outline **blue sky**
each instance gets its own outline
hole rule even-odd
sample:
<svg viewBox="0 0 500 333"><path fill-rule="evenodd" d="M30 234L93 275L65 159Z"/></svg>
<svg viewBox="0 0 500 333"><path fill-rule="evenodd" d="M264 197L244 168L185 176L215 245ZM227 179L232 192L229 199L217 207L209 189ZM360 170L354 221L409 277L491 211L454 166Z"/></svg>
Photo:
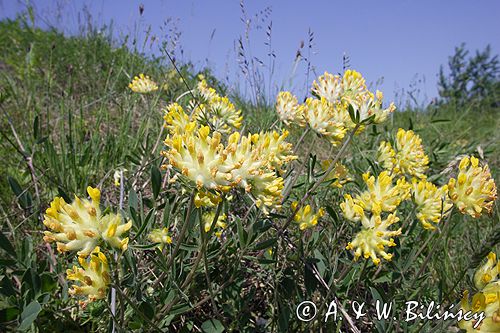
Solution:
<svg viewBox="0 0 500 333"><path fill-rule="evenodd" d="M305 63L300 64L292 77L293 62L301 40L307 42L309 28L314 34L313 54L310 59L317 73L342 71L342 58L344 53L350 57L350 66L363 74L369 82L378 82L375 86L384 91L387 98L393 99L400 89L411 90L411 82L417 82L415 89L420 91L418 99L423 102L437 96L436 80L440 65L446 63L456 46L465 41L470 50L482 49L489 43L495 53L500 53L500 0L446 0L315 1L286 1L246 0L245 7L248 15L254 21L254 15L269 6L271 12L261 29L253 27L251 31L251 54L267 63L266 27L272 20L272 47L276 55L275 72L272 82L273 91L278 88L291 89L303 96L306 80L309 86L314 77L305 78ZM229 82L234 86L239 82L240 89L245 88L244 80L239 73L236 57L235 42L245 32L239 0L183 1L156 0L142 1L54 1L32 1L38 13L37 23L43 26L44 21L57 26L68 33L76 33L83 6L88 8L96 24L114 22L116 36L130 34L142 38L149 25L159 40L165 40L165 31L160 29L170 17L169 27L176 26L181 33L179 43L183 51L182 56L178 51L178 58L191 61L199 68L208 64L220 78L229 77ZM25 1L0 0L0 18L12 17L25 8ZM138 7L144 3L144 13L140 17ZM261 68L268 81L268 68Z"/></svg>

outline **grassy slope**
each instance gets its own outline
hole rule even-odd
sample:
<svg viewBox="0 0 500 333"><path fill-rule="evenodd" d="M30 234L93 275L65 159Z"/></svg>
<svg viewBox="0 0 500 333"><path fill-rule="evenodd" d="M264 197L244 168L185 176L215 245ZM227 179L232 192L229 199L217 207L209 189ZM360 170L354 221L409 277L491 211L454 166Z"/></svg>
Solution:
<svg viewBox="0 0 500 333"><path fill-rule="evenodd" d="M184 90L168 67L120 47L112 48L106 36L91 34L85 38L65 38L60 33L35 30L16 22L0 22L0 91L2 95L0 129L2 133L0 156L3 171L0 178L1 217L15 232L14 239L37 233L34 227L37 223L35 207L45 207L56 192L62 194L81 193L88 184L112 184L112 172L119 167L128 168L132 177L149 173L149 164L158 163L157 153L153 149L161 124L161 111L150 106L170 102ZM497 181L499 164L498 109L480 110L471 107L464 110L445 105L425 112L400 111L386 124L364 134L346 159L351 167L361 172L369 167L364 157L375 152L364 146L376 147L377 142L395 132L398 127L412 128L420 134L431 158L433 174L441 172L451 160L464 153L476 153L480 145ZM452 236L464 240L459 244L446 240L440 244L440 256L434 256L430 264L432 277L419 288L433 288L436 281L442 281L444 290L450 287L454 277L468 265L468 255L479 251L482 242L492 231L499 217L497 211L493 217L486 217L476 222L477 228L464 223L453 231ZM146 98L127 93L127 84L132 76L143 71L154 77L161 84L168 83L168 89ZM246 119L252 121L248 128L261 128L262 122L268 127L275 118L268 110L255 110L252 106L240 101ZM36 196L31 174L20 150L27 156L32 156L39 196ZM19 182L21 200L15 201L7 176ZM309 135L301 148L302 153L307 151L313 137ZM316 139L322 155L330 153L328 147ZM292 129L291 142L300 137L300 131ZM185 69L184 75L191 81L196 76ZM117 201L112 195L106 195L108 201ZM437 182L443 182L448 177L444 174ZM458 255L460 259L456 262L450 261Z"/></svg>

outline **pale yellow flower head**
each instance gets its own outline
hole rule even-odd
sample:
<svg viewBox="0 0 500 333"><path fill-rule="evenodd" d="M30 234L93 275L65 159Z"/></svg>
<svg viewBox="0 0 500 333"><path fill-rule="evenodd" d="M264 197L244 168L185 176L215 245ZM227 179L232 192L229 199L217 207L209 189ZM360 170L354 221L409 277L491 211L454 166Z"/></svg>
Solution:
<svg viewBox="0 0 500 333"><path fill-rule="evenodd" d="M406 131L400 128L397 133L394 149L389 142L383 141L380 145L378 151L378 160L384 168L394 174L400 174L423 179L427 177L424 174L428 167L429 159L424 151L421 138L411 130Z"/></svg>
<svg viewBox="0 0 500 333"><path fill-rule="evenodd" d="M128 243L128 238L120 238L124 233L130 229L132 222L123 224L121 216L112 213L102 216L100 208L100 190L88 186L87 191L92 200L81 199L76 196L74 200L71 204L67 204L63 198L57 197L52 201L50 206L46 211L45 218L43 224L52 231L45 231L44 241L51 243L56 241L58 251L63 252L78 250L78 256L87 256L94 249L101 239L113 246L122 250L126 250Z"/></svg>
<svg viewBox="0 0 500 333"><path fill-rule="evenodd" d="M292 161L297 159L297 155L293 155L293 148L291 143L285 141L289 134L288 130L284 130L280 133L275 131L269 132L261 132L252 136L252 139L254 143L253 150L265 164L267 168L281 172L283 172L284 165L289 163Z"/></svg>
<svg viewBox="0 0 500 333"><path fill-rule="evenodd" d="M167 244L171 244L172 240L168 232L168 228L164 227L165 228L158 229L154 229L149 233L148 238L151 242L156 243L158 243L158 248L163 251L164 246Z"/></svg>
<svg viewBox="0 0 500 333"><path fill-rule="evenodd" d="M318 77L313 83L312 92L316 95L326 100L331 103L337 103L341 98L344 92L342 83L342 79L339 75L335 75L325 72L322 76Z"/></svg>
<svg viewBox="0 0 500 333"><path fill-rule="evenodd" d="M478 158L465 156L461 161L459 167L459 173L456 179L451 177L448 185L449 195L453 202L463 214L468 214L477 219L485 211L489 213L492 211L494 202L497 197L497 191L495 183L490 173L488 165L480 166Z"/></svg>
<svg viewBox="0 0 500 333"><path fill-rule="evenodd" d="M303 106L298 103L296 96L287 91L283 91L278 94L275 107L278 115L279 119L283 122L288 126L291 124L295 124L301 127L305 127L305 122Z"/></svg>
<svg viewBox="0 0 500 333"><path fill-rule="evenodd" d="M424 228L432 230L436 229L435 225L441 221L443 217L447 216L451 211L452 203L447 194L447 186L438 187L430 182L423 180L418 180L414 178L412 181L412 186L411 191L412 197L416 205L417 211L416 215Z"/></svg>
<svg viewBox="0 0 500 333"><path fill-rule="evenodd" d="M193 117L200 123L198 124L209 126L213 131L217 131L223 134L228 134L241 127L243 118L241 115L241 110L238 110L232 102L226 97L219 96L216 91L208 86L205 80L201 80L198 84L196 94L202 98L203 103L198 103L198 101L191 101L191 105Z"/></svg>
<svg viewBox="0 0 500 333"><path fill-rule="evenodd" d="M393 212L398 207L400 203L408 198L410 185L402 178L398 179L395 185L393 185L393 176L390 176L387 171L382 171L377 178L376 178L368 173L363 174L363 177L368 189L357 195L353 202L360 206L366 211L370 211L374 214L379 216L381 212Z"/></svg>
<svg viewBox="0 0 500 333"><path fill-rule="evenodd" d="M351 221L356 222L361 220L361 219L364 215L364 211L362 207L354 201L351 195L347 194L345 195L344 196L345 200L344 202L340 204L341 209L345 218Z"/></svg>
<svg viewBox="0 0 500 333"><path fill-rule="evenodd" d="M367 91L366 81L360 73L354 70L349 69L344 72L342 79L343 97L346 98L356 99L360 95Z"/></svg>
<svg viewBox="0 0 500 333"><path fill-rule="evenodd" d="M69 289L69 293L74 296L85 296L88 298L84 301L81 301L80 304L85 307L88 302L92 302L96 300L106 298L108 285L110 284L110 279L109 268L106 256L101 252L99 247L95 247L88 258L80 257L78 259L81 268L75 266L71 269L67 269L67 276L68 280L76 281L79 285L75 284Z"/></svg>
<svg viewBox="0 0 500 333"><path fill-rule="evenodd" d="M345 184L353 179L349 175L349 171L346 166L341 163L337 162L332 170L329 174L325 179L325 181L333 181L329 186L336 188L342 188L344 184ZM330 160L323 160L321 164L322 169L326 172L330 166L332 161Z"/></svg>
<svg viewBox="0 0 500 333"><path fill-rule="evenodd" d="M165 122L164 127L168 129L170 133L177 133L181 134L185 132L187 127L189 129L190 121L189 116L185 112L183 108L177 103L170 103L164 111L164 117Z"/></svg>
<svg viewBox="0 0 500 333"><path fill-rule="evenodd" d="M263 174L252 177L249 181L251 185L250 194L255 198L255 202L256 206L262 210L264 214L268 214L270 209L274 208L277 209L281 208L282 191L284 186L284 182L283 178L276 176L275 172L269 172Z"/></svg>
<svg viewBox="0 0 500 333"><path fill-rule="evenodd" d="M362 224L362 229L355 237L353 241L348 243L345 249L354 250L354 259L356 260L362 256L366 259L371 258L372 262L376 265L380 264L381 259L379 257L389 261L392 259L393 255L386 252L387 247L397 246L393 238L401 234L401 229L395 230L388 230L392 225L399 221L399 219L394 212L393 214L388 215L386 219L382 219L379 215L372 215L370 219L364 215L361 220Z"/></svg>
<svg viewBox="0 0 500 333"><path fill-rule="evenodd" d="M202 127L192 131L187 131L183 134L170 134L164 142L170 149L163 153L169 160L169 164L176 168L185 176L194 182L199 189L214 190L220 192L226 192L233 188L241 188L252 195L255 200L256 205L266 212L268 208L279 208L279 204L283 187L283 179L276 174L282 172L284 164L296 158L291 152L292 148L290 144L284 141L288 133L286 131L281 134L274 132L241 136L240 132L235 132L229 136L224 145L220 132L214 132L210 138L210 128ZM197 203L201 204L202 197Z"/></svg>
<svg viewBox="0 0 500 333"><path fill-rule="evenodd" d="M194 181L198 189L204 188L222 191L226 191L230 189L231 179L231 175L224 166L227 156L224 151L224 147L221 141L221 134L215 131L211 137L209 127L203 126L194 132L188 131L182 134L177 133L167 136L165 143L170 149L163 153L169 160L170 165L177 168L185 176ZM190 126L196 127L196 123L190 123Z"/></svg>
<svg viewBox="0 0 500 333"><path fill-rule="evenodd" d="M205 101L209 101L214 98L219 96L214 88L209 87L204 77L201 77L200 80L197 85L197 92Z"/></svg>
<svg viewBox="0 0 500 333"><path fill-rule="evenodd" d="M320 99L308 98L306 101L304 111L307 122L311 129L318 134L325 136L333 145L338 145L344 137L347 131L351 126L352 122L350 122L348 113L339 106L335 106L325 98Z"/></svg>
<svg viewBox="0 0 500 333"><path fill-rule="evenodd" d="M316 212L313 211L310 205L305 205L300 208L294 216L294 222L298 225L300 230L305 230L310 228L314 228L317 224L319 219L324 215L324 210L325 209L321 208ZM296 210L298 202L293 202L291 205L292 212Z"/></svg>
<svg viewBox="0 0 500 333"><path fill-rule="evenodd" d="M366 120L371 117L373 117L372 122L376 124L382 123L387 119L388 115L395 111L395 106L393 102L385 109L382 107L383 103L382 99L384 95L379 91L376 92L376 95L368 91L360 92L351 98L346 98L345 102L350 104L353 108L355 112L359 113L359 121L361 122Z"/></svg>
<svg viewBox="0 0 500 333"><path fill-rule="evenodd" d="M499 272L500 268L500 262L497 261L496 254L492 252L490 252L487 257L487 260L485 264L476 270L474 277L474 282L476 287L480 290L485 287L489 283L498 279Z"/></svg>
<svg viewBox="0 0 500 333"><path fill-rule="evenodd" d="M131 83L129 84L129 88L134 92L144 94L153 92L159 89L156 83L150 79L150 77L145 75L141 73L139 76L135 76Z"/></svg>

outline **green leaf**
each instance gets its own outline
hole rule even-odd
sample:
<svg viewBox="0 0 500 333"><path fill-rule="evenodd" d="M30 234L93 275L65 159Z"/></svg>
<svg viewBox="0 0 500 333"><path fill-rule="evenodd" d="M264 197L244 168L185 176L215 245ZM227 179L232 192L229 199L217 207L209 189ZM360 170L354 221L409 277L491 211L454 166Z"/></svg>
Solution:
<svg viewBox="0 0 500 333"><path fill-rule="evenodd" d="M35 116L33 127L33 136L35 140L38 140L40 128L39 123L39 117L37 116Z"/></svg>
<svg viewBox="0 0 500 333"><path fill-rule="evenodd" d="M161 174L159 170L156 166L152 166L151 169L151 181L152 185L153 193L154 198L156 199L160 191L161 185Z"/></svg>
<svg viewBox="0 0 500 333"><path fill-rule="evenodd" d="M130 209L131 208L135 208L134 209L136 212L138 209L138 198L136 193L132 188L129 192L128 200Z"/></svg>
<svg viewBox="0 0 500 333"><path fill-rule="evenodd" d="M19 330L25 330L29 328L33 322L37 317L42 308L38 301L33 301L25 307L21 315L21 325L19 326Z"/></svg>
<svg viewBox="0 0 500 333"><path fill-rule="evenodd" d="M266 249L272 246L277 242L277 238L273 238L266 240L258 243L258 244L255 245L254 250L256 251L264 249Z"/></svg>
<svg viewBox="0 0 500 333"><path fill-rule="evenodd" d="M1 309L0 312L0 323L4 322L8 322L13 320L17 317L19 313L19 309L14 307L10 307L10 308Z"/></svg>
<svg viewBox="0 0 500 333"><path fill-rule="evenodd" d="M16 257L16 253L14 248L11 243L3 233L4 232L0 232L0 247L13 257Z"/></svg>
<svg viewBox="0 0 500 333"><path fill-rule="evenodd" d="M202 331L206 333L219 333L224 332L224 327L220 321L216 319L212 319L205 321L201 326Z"/></svg>
<svg viewBox="0 0 500 333"><path fill-rule="evenodd" d="M247 234L242 225L241 220L238 216L236 219L238 238L239 236L240 248L244 248L246 246L247 242Z"/></svg>

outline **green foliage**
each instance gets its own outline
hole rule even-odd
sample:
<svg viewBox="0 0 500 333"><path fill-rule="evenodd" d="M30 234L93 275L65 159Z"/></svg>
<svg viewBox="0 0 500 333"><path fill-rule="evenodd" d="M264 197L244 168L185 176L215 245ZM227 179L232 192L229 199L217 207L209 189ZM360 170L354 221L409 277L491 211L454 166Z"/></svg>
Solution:
<svg viewBox="0 0 500 333"><path fill-rule="evenodd" d="M440 96L445 103L453 102L461 106L473 102L487 102L483 104L498 104L500 96L500 69L498 55L493 55L489 45L482 51L476 51L474 56L468 57L469 52L465 47L465 43L454 49L455 53L449 58L448 65L448 72L441 66L439 74L439 79L438 84Z"/></svg>

